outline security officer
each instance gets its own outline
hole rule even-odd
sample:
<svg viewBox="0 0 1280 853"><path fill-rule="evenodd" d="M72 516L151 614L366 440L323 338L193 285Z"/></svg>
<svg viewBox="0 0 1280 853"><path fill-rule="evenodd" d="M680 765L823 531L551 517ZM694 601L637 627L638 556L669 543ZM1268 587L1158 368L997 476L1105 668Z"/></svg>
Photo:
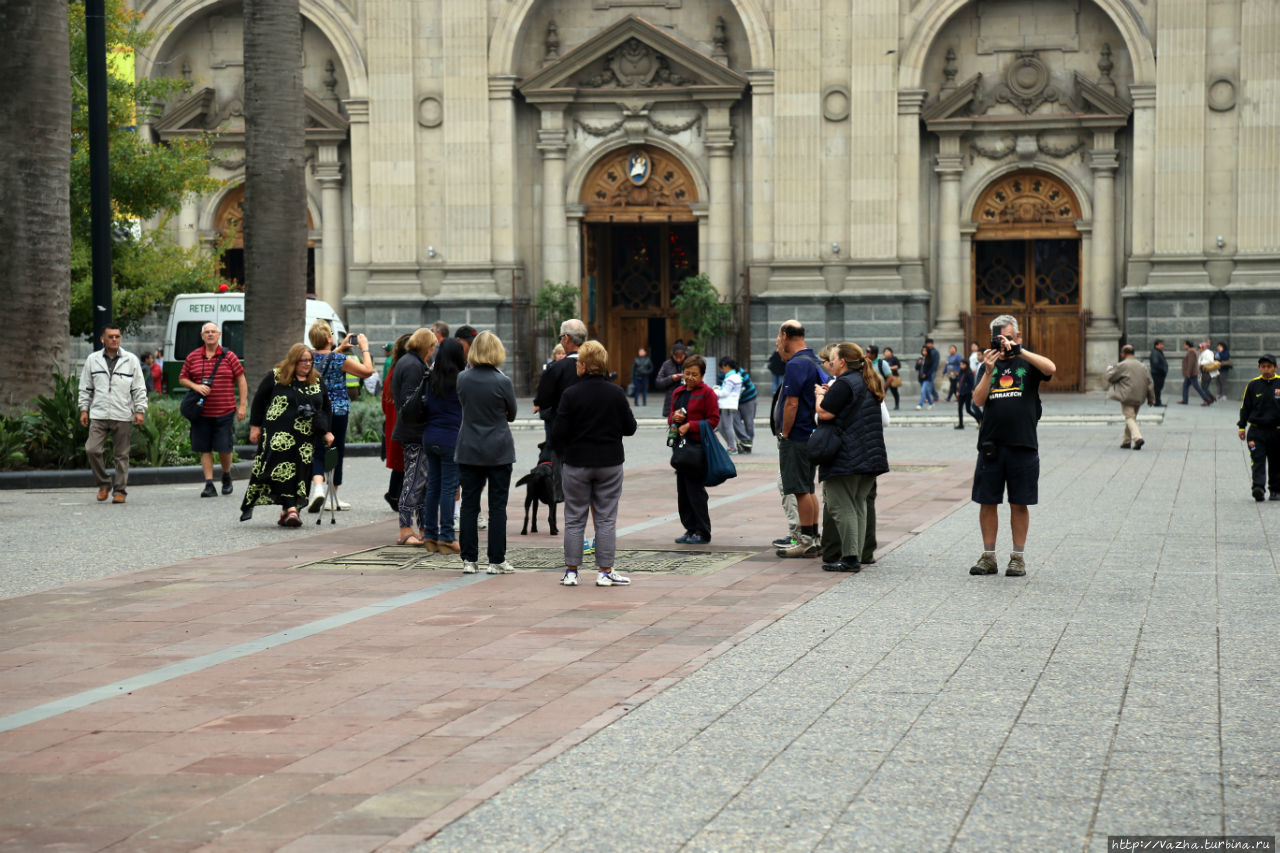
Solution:
<svg viewBox="0 0 1280 853"><path fill-rule="evenodd" d="M1269 477L1270 501L1280 501L1280 379L1276 378L1277 365L1275 356L1266 353L1258 359L1260 375L1249 381L1244 392L1237 425L1240 440L1247 440L1252 464L1252 495L1255 501L1264 501L1264 484Z"/></svg>

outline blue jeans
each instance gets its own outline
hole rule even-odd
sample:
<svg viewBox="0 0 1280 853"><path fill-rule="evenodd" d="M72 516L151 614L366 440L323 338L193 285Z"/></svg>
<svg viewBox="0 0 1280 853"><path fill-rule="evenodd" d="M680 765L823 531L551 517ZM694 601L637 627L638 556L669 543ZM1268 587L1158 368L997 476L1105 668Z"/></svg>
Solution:
<svg viewBox="0 0 1280 853"><path fill-rule="evenodd" d="M931 405L938 400L932 379L927 379L921 381L921 392L919 406L924 406Z"/></svg>
<svg viewBox="0 0 1280 853"><path fill-rule="evenodd" d="M1194 388L1196 392L1200 395L1205 402L1212 402L1212 397L1204 391L1200 384L1198 375L1190 377L1184 377L1182 391L1182 402L1187 403L1190 389Z"/></svg>
<svg viewBox="0 0 1280 853"><path fill-rule="evenodd" d="M458 468L454 461L453 448L433 444L421 446L427 462L427 483L424 501L423 528L427 539L445 542L455 542L454 515L454 498L459 482Z"/></svg>
<svg viewBox="0 0 1280 853"><path fill-rule="evenodd" d="M647 394L648 376L644 377L633 377L633 400L636 405L647 405Z"/></svg>

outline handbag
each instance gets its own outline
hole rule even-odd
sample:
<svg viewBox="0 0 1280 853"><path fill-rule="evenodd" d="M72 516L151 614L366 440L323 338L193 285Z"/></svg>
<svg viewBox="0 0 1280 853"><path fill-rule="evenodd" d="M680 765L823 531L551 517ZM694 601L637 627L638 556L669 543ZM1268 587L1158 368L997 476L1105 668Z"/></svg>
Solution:
<svg viewBox="0 0 1280 853"><path fill-rule="evenodd" d="M189 389L182 399L179 408L181 415L194 424L203 414L203 408L206 398L193 389ZM225 356L225 352L219 355L206 382L202 380L201 384L208 384L210 389L222 361Z"/></svg>
<svg viewBox="0 0 1280 853"><path fill-rule="evenodd" d="M810 462L816 465L826 465L835 460L842 448L842 440L841 429L835 420L820 422L811 435L807 443L807 451Z"/></svg>
<svg viewBox="0 0 1280 853"><path fill-rule="evenodd" d="M680 472L693 475L702 470L705 466L706 458L703 443L692 439L687 436L678 434L668 442L672 449L670 464L672 468Z"/></svg>
<svg viewBox="0 0 1280 853"><path fill-rule="evenodd" d="M1218 360L1213 360L1204 365L1203 368L1206 372L1210 372L1211 373L1220 369L1221 364Z"/></svg>
<svg viewBox="0 0 1280 853"><path fill-rule="evenodd" d="M706 463L706 472L703 484L708 487L714 487L737 475L736 468L728 454L719 441L714 431L705 420L699 422L699 426Z"/></svg>

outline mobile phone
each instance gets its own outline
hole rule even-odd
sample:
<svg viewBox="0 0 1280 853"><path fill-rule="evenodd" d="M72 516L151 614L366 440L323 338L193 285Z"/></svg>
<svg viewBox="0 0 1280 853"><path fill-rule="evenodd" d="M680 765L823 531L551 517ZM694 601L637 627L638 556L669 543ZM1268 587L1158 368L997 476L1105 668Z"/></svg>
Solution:
<svg viewBox="0 0 1280 853"><path fill-rule="evenodd" d="M1003 349L1003 336L999 335L993 335L990 341L990 349L999 351Z"/></svg>

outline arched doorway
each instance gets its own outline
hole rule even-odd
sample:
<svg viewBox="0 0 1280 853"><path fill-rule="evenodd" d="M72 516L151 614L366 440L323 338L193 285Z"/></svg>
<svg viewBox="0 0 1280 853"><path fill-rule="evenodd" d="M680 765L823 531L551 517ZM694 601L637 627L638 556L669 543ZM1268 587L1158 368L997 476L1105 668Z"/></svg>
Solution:
<svg viewBox="0 0 1280 853"><path fill-rule="evenodd" d="M690 203L698 201L696 185L687 168L674 155L653 146L637 145L618 149L604 156L588 173L579 198L587 208L583 218L582 303L590 333L608 343L611 365L624 385L630 381L630 367L639 347L646 347L657 366L677 338L684 337L671 301L683 279L698 273L698 223Z"/></svg>
<svg viewBox="0 0 1280 853"><path fill-rule="evenodd" d="M246 186L242 183L227 193L218 205L215 222L220 239L231 238L230 243L223 255L221 273L223 279L240 288L245 285L245 271L243 225L243 207ZM314 241L309 238L307 245L307 296L315 296L316 291L315 274L315 252ZM308 232L314 230L311 214L308 210L307 217Z"/></svg>
<svg viewBox="0 0 1280 853"><path fill-rule="evenodd" d="M971 306L967 327L968 340L982 342L989 340L989 322L1003 313L1017 316L1027 347L1052 359L1058 367L1053 390L1078 390L1082 387L1085 319L1081 309L1081 239L1075 223L1081 218L1080 206L1073 192L1060 179L1036 170L1022 170L1001 177L989 186L975 206L973 218L977 225L971 250Z"/></svg>

